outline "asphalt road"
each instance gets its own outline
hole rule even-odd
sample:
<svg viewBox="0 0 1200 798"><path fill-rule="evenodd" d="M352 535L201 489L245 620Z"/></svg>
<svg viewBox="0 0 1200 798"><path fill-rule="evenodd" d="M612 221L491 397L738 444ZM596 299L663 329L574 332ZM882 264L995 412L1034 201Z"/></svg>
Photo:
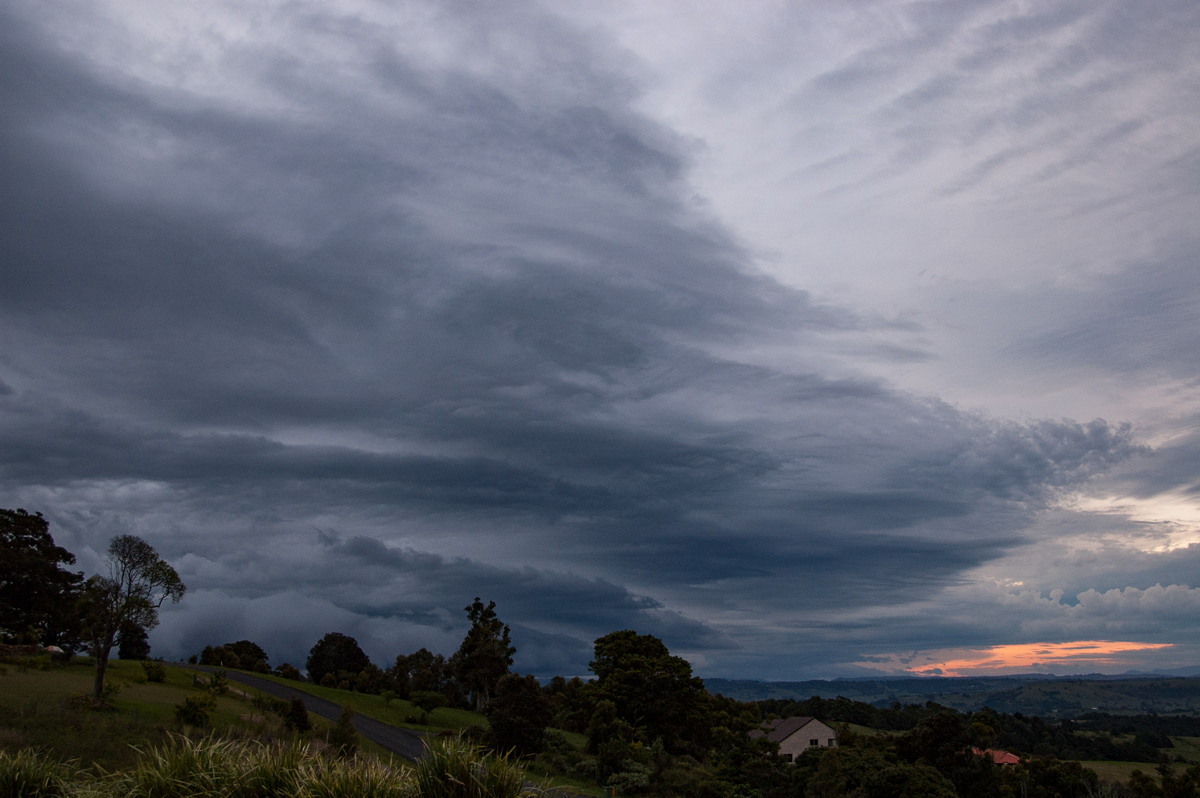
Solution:
<svg viewBox="0 0 1200 798"><path fill-rule="evenodd" d="M358 733L388 750L411 761L419 759L425 752L423 736L418 732L393 726L356 713L353 718L352 723ZM308 710L322 717L335 721L339 718L343 707L305 691L248 674L225 670L227 680L248 686L270 695L287 700L297 696L303 700ZM179 664L186 668L211 673L222 669L210 666Z"/></svg>

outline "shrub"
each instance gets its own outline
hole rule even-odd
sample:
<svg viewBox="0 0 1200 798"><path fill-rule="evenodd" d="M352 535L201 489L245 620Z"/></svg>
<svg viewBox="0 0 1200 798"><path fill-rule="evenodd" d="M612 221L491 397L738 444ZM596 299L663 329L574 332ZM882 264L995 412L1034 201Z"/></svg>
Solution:
<svg viewBox="0 0 1200 798"><path fill-rule="evenodd" d="M446 702L445 696L439 692L418 690L411 693L409 700L415 706L423 712L418 723L424 724L428 722L428 718L434 709L444 706Z"/></svg>
<svg viewBox="0 0 1200 798"><path fill-rule="evenodd" d="M200 696L189 696L180 704L175 706L175 717L180 724L204 728L208 726L211 713L215 708L216 703L212 695L207 694Z"/></svg>
<svg viewBox="0 0 1200 798"><path fill-rule="evenodd" d="M353 726L353 712L348 706L342 708L339 718L334 728L329 731L328 742L338 756L344 758L349 758L357 752L358 742L357 733Z"/></svg>
<svg viewBox="0 0 1200 798"><path fill-rule="evenodd" d="M294 696L290 701L283 715L285 726L289 729L299 733L303 733L311 730L311 724L304 701L300 698Z"/></svg>
<svg viewBox="0 0 1200 798"><path fill-rule="evenodd" d="M142 660L141 665L145 674L147 681L152 682L161 683L165 682L166 676L166 671L165 667L161 662L149 660Z"/></svg>
<svg viewBox="0 0 1200 798"><path fill-rule="evenodd" d="M226 694L229 689L229 683L227 673L223 670L218 670L211 675L208 684L209 689L215 694L222 695Z"/></svg>
<svg viewBox="0 0 1200 798"><path fill-rule="evenodd" d="M283 663L275 668L275 674L281 677L298 681L304 681L304 678L300 671L289 663Z"/></svg>

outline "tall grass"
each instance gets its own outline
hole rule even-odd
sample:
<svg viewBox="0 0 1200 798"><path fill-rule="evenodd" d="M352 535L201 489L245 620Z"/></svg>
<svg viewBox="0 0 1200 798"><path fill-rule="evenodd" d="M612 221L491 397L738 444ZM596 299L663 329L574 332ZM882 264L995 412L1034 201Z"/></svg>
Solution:
<svg viewBox="0 0 1200 798"><path fill-rule="evenodd" d="M13 753L0 751L0 798L55 798L71 795L70 788L72 776L67 766L53 760L33 749L24 749Z"/></svg>
<svg viewBox="0 0 1200 798"><path fill-rule="evenodd" d="M445 739L433 744L416 766L415 778L418 798L520 798L524 796L541 794L541 790L526 784L524 770L507 758L487 754L480 748L460 737Z"/></svg>
<svg viewBox="0 0 1200 798"><path fill-rule="evenodd" d="M406 798L411 795L411 775L371 760L345 759L322 756L307 745L264 744L255 742L208 739L195 741L176 736L166 744L146 753L136 768L128 772L115 774L110 779L111 794L136 798L332 798Z"/></svg>
<svg viewBox="0 0 1200 798"><path fill-rule="evenodd" d="M400 769L363 757L341 758L302 744L277 744L209 738L195 740L173 735L162 745L141 752L135 767L115 772L79 772L31 749L0 754L0 798L525 798L542 792L526 784L522 768L505 758L492 756L463 739L453 738L435 743L422 761L413 768Z"/></svg>

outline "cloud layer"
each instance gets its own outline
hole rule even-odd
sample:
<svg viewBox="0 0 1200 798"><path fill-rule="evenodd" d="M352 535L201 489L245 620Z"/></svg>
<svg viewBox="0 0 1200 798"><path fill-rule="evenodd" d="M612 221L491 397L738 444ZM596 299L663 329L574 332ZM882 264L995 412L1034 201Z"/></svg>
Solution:
<svg viewBox="0 0 1200 798"><path fill-rule="evenodd" d="M818 170L803 153L811 128L786 146L751 88L757 77L783 115L839 107L849 128L899 149L840 189L863 216L863 243L890 248L887 218L912 213L932 182L962 210L992 203L1016 161L1039 163L1064 215L1087 214L1095 193L1063 188L1080 159L1154 130L1182 168L1190 156L1151 102L1142 122L1063 141L1060 131L1087 123L1118 66L1133 87L1166 79L1167 53L1114 65L1063 44L1078 62L1024 64L1028 37L1109 41L1114 8L1027 17L994 3L987 21L903 14L900 38L873 25L883 8L850 12L814 3L811 11L849 55L783 92L786 26L763 36L763 58L737 75L697 62L704 85L687 94L645 32L664 29L620 3L602 20L522 4L491 9L455 4L214 4L190 10L111 3L22 4L0 11L4 236L0 250L0 467L7 504L45 512L59 541L93 568L111 534L140 533L176 564L192 592L153 636L156 654L184 656L207 644L248 637L293 663L327 630L354 634L378 663L422 646L451 653L474 595L494 599L518 646L518 666L541 674L583 674L594 637L624 627L658 635L708 676L827 676L891 652L1145 635L1195 654L1193 546L1147 547L1132 515L1080 507L1080 496L1194 494L1194 417L1179 389L1194 382L1195 240L1165 212L1152 258L1137 244L1081 276L1050 254L1005 285L986 235L969 270L897 314L864 264L847 255L845 280L863 287L861 303L817 278L775 216L757 229L730 208L746 184L710 185L727 162L762 167L709 124L703 108L727 108L810 194L851 178L849 150ZM1137 378L1141 390L1120 395L1136 426L1083 413L1009 414L1010 385L997 384L998 408L963 409L989 368L1063 397ZM1057 70L1077 88L1025 89L1022 99L967 108L962 91L1016 70ZM937 394L968 346L978 360L946 398ZM877 108L898 69L917 86ZM759 258L761 246L783 246L794 272ZM1146 22L1178 36L1178 8ZM680 29L676 50L710 35L702 26ZM950 46L955 70L921 72ZM825 269L837 271L836 249L813 243ZM1162 171L1168 197L1189 184ZM780 209L798 195L782 184ZM895 283L878 257L881 285Z"/></svg>

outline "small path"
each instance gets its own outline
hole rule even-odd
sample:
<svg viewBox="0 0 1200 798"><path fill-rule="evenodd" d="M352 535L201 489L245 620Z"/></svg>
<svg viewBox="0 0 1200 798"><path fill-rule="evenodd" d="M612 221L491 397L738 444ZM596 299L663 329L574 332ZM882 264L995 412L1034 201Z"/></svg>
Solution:
<svg viewBox="0 0 1200 798"><path fill-rule="evenodd" d="M303 700L307 709L322 717L335 721L339 718L343 707L299 688L284 685L256 676L209 666L173 663L179 667L211 673L223 670L229 680L257 689L266 694L287 700L297 696ZM416 761L424 755L425 747L422 733L398 727L355 713L352 720L353 727L366 738L395 754L411 761Z"/></svg>

